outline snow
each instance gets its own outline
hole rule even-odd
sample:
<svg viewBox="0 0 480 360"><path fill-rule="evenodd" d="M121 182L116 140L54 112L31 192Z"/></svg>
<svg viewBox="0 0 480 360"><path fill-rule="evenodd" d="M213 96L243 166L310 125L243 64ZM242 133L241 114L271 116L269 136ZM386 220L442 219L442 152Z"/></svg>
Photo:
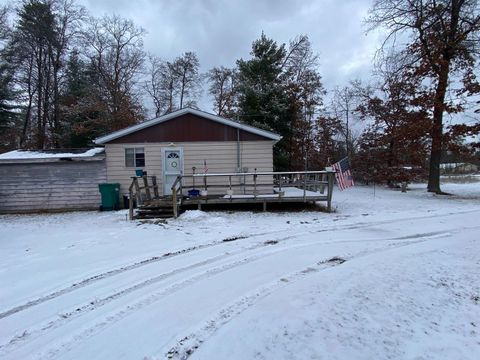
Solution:
<svg viewBox="0 0 480 360"><path fill-rule="evenodd" d="M20 150L16 150L0 154L0 160L4 160L27 159L35 159L58 158L78 158L91 157L103 152L105 148L101 147L97 147L88 150L82 153L67 153L69 152L61 153L55 153L36 151Z"/></svg>
<svg viewBox="0 0 480 360"><path fill-rule="evenodd" d="M334 213L314 212L216 212L188 211L177 219L128 222L126 211L0 216L0 282L2 286L0 301L0 358L9 359L277 359L477 359L480 348L480 284L477 277L480 271L479 228L480 182L446 183L442 188L453 196L440 196L427 193L424 184L412 184L408 193L377 187L358 186L333 194Z"/></svg>

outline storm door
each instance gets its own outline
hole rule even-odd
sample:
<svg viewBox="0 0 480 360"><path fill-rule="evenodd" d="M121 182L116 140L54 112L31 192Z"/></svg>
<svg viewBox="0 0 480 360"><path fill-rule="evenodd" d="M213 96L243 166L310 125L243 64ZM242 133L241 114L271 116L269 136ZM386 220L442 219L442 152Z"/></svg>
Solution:
<svg viewBox="0 0 480 360"><path fill-rule="evenodd" d="M183 174L183 149L179 148L162 148L163 158L163 195L171 195L172 193L171 187L175 181L178 176Z"/></svg>

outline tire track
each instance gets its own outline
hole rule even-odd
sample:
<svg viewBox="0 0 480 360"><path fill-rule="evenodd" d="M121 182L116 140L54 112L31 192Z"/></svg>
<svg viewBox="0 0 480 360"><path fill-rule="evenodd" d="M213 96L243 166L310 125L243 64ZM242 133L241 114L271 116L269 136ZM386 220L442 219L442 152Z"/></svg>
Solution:
<svg viewBox="0 0 480 360"><path fill-rule="evenodd" d="M73 335L55 348L46 351L39 355L40 358L53 358L61 353L70 349L77 343L97 334L105 328L129 315L146 307L154 303L159 300L164 296L173 294L199 281L204 280L216 275L230 270L276 254L296 248L320 245L316 240L304 243L273 250L250 256L236 261L212 268L177 282L153 293L145 297L141 300L126 306L121 310L107 316L101 321ZM413 241L403 241L399 244L394 245L390 244L381 248L370 251L360 251L354 256L348 259L368 255L398 247L419 243L429 240L429 238L419 239L416 234ZM328 258L318 262L317 266L324 267L331 267L327 264ZM302 274L312 271L316 271L314 266L301 270ZM378 241L383 241L386 239L382 239ZM286 280L279 280L283 282Z"/></svg>
<svg viewBox="0 0 480 360"><path fill-rule="evenodd" d="M183 249L173 252L168 252L158 256L153 256L137 262L94 275L74 283L66 287L9 309L0 313L0 320L7 317L30 308L87 286L102 280L155 263L203 249L229 244L224 239ZM466 210L464 211L454 212L438 215L437 214L396 219L385 220L374 222L360 222L337 226L327 226L320 229L314 229L289 235L275 240L282 241L304 235L323 232L335 231L352 230L373 226L389 224L406 221L465 214L466 213L478 212L478 210ZM284 230L279 230L256 233L239 237L238 240L245 239L249 239L269 235L273 235L286 232Z"/></svg>
<svg viewBox="0 0 480 360"><path fill-rule="evenodd" d="M0 346L0 351L9 351L8 349L18 345L38 336L48 330L57 328L74 319L86 312L95 310L123 296L125 296L133 292L166 280L171 277L187 271L233 257L268 246L278 244L280 240L275 242L267 241L231 252L218 255L202 261L169 271L130 286L102 298L95 297L95 300L88 301L70 311L55 315L55 319L51 320L36 328L30 328L15 336L8 341ZM359 241L357 240L310 241L310 240L306 242L297 243L277 249L273 251L259 254L273 255L280 252L312 245L328 245L336 243L354 243ZM390 238L366 240L361 240L364 242L378 242L398 240L408 240L409 236L400 238ZM420 234L413 235L409 238L415 238L429 236L440 236L450 234L443 232L434 232L436 233ZM256 255L252 261L265 257ZM296 235L286 237L282 240L296 237Z"/></svg>
<svg viewBox="0 0 480 360"><path fill-rule="evenodd" d="M165 358L172 359L186 360L204 343L210 339L219 329L264 298L270 295L274 292L321 271L344 264L346 262L356 259L381 253L387 251L428 241L442 236L441 232L427 234L423 238L417 234L409 238L414 240L392 246L388 246L381 249L360 251L355 255L347 258L333 257L327 260L320 261L294 272L289 273L249 294L238 299L229 305L223 308L219 311L210 319L206 321L195 331L177 341L164 355ZM449 233L445 233L444 236L449 236ZM406 240L407 236L402 238Z"/></svg>

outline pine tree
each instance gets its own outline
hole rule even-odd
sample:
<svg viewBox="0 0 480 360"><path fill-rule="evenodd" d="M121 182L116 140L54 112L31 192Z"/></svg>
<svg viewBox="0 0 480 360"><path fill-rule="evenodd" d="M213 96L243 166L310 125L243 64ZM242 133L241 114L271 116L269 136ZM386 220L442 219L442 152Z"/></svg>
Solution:
<svg viewBox="0 0 480 360"><path fill-rule="evenodd" d="M267 38L263 32L260 38L252 43L251 60L237 60L238 72L238 80L239 108L238 115L241 120L252 125L278 133L284 137L274 148L274 166L277 170L288 168L288 161L287 144L291 134L290 119L288 112L288 98L281 76L283 70L282 65L285 61L286 51L284 45L278 46L274 40Z"/></svg>

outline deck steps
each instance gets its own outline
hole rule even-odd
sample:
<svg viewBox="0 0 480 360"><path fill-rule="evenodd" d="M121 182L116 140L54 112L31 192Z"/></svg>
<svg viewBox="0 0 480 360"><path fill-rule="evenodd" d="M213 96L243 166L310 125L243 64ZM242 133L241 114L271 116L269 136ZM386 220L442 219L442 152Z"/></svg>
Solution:
<svg viewBox="0 0 480 360"><path fill-rule="evenodd" d="M142 205L137 208L135 216L136 219L150 219L159 218L164 219L173 218L174 216L173 208L172 204L172 200L168 198L164 199L154 199L147 201Z"/></svg>

